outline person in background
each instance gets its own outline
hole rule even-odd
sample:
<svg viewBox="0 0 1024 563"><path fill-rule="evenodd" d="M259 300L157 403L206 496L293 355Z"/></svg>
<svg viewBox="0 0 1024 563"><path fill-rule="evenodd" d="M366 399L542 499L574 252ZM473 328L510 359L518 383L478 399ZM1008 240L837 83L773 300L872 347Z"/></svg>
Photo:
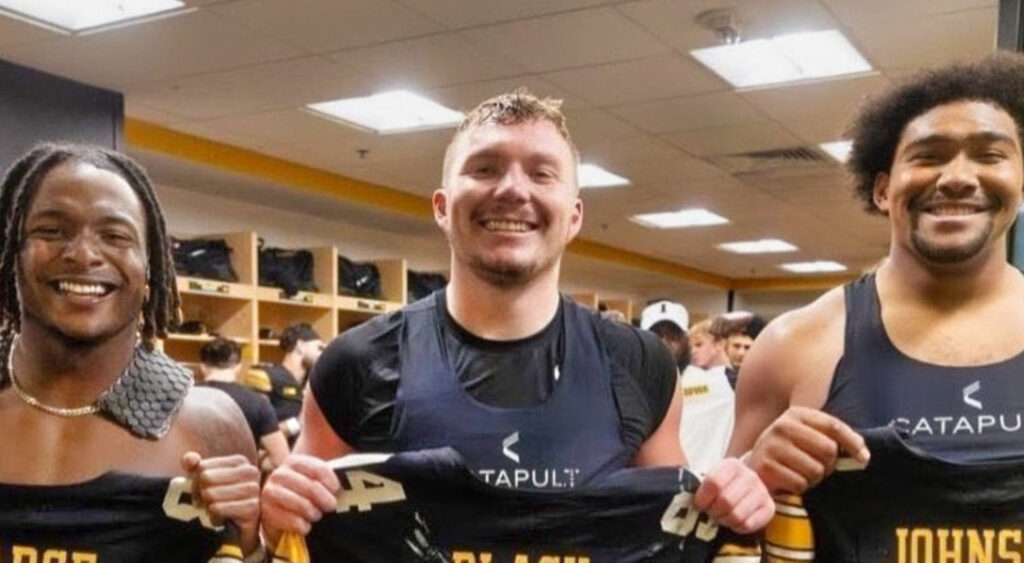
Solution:
<svg viewBox="0 0 1024 563"><path fill-rule="evenodd" d="M268 463L264 464L265 470L268 471L281 464L288 455L288 444L278 426L276 414L266 397L238 383L238 378L242 367L240 346L235 341L217 336L214 340L204 343L199 350L201 374L203 385L221 390L228 394L241 410L252 434L256 446L265 452Z"/></svg>
<svg viewBox="0 0 1024 563"><path fill-rule="evenodd" d="M287 327L280 336L279 343L284 355L280 364L266 364L257 366L249 370L245 377L244 384L267 395L276 413L279 427L292 445L301 430L299 415L302 407L303 391L309 372L323 351L325 345L320 335L307 323L296 323Z"/></svg>

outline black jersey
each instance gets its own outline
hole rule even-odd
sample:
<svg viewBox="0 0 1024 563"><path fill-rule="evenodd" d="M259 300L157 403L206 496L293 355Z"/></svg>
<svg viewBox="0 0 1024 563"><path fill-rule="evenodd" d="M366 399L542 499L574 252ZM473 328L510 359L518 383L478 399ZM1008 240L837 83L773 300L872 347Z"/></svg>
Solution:
<svg viewBox="0 0 1024 563"><path fill-rule="evenodd" d="M239 407L245 418L256 444L259 445L261 438L278 430L278 423L275 411L266 397L238 383L217 381L206 381L203 385L219 389L228 394Z"/></svg>
<svg viewBox="0 0 1024 563"><path fill-rule="evenodd" d="M803 497L812 524L817 560L826 562L965 563L982 561L995 563L1020 562L1024 556L1024 457L996 462L970 463L944 461L908 444L894 428L886 427L862 432L872 455L869 465L863 470L838 471Z"/></svg>
<svg viewBox="0 0 1024 563"><path fill-rule="evenodd" d="M835 371L824 410L843 420L855 428L869 428L891 424L905 431L912 443L944 458L981 461L1017 457L1024 449L1024 354L996 363L978 366L954 367L930 364L907 356L898 350L889 338L883 325L874 275L868 275L846 286L846 319L843 356Z"/></svg>
<svg viewBox="0 0 1024 563"><path fill-rule="evenodd" d="M700 480L685 469L665 467L625 469L610 475L599 484L563 491L517 491L489 485L474 477L455 450L445 448L398 454L374 463L365 463L369 455L343 457L335 470L343 486L336 511L315 524L306 541L312 562L349 562L554 563L697 562L710 561L722 535L712 521L692 508L691 502ZM308 555L296 549L294 536L279 544L276 562L304 563Z"/></svg>
<svg viewBox="0 0 1024 563"><path fill-rule="evenodd" d="M0 484L0 563L225 563L242 561L242 553L229 528L214 526L205 510L192 505L190 482L183 478L154 478L115 472L109 472L93 480L73 485L22 485Z"/></svg>
<svg viewBox="0 0 1024 563"><path fill-rule="evenodd" d="M330 426L341 438L360 451L393 451L393 432L396 428L396 397L403 368L401 342L413 304L399 311L376 317L342 334L329 345L311 371L310 387ZM562 358L566 297L553 321L537 334L520 340L504 342L488 341L475 336L458 325L446 310L443 290L423 300L435 304L446 355L467 394L480 403L501 408L522 407L545 402L559 386L552 376ZM676 386L676 368L668 351L653 333L593 315L598 337L610 361L616 364L625 377L616 377L611 383L623 438L629 447L636 448L657 428L667 412Z"/></svg>

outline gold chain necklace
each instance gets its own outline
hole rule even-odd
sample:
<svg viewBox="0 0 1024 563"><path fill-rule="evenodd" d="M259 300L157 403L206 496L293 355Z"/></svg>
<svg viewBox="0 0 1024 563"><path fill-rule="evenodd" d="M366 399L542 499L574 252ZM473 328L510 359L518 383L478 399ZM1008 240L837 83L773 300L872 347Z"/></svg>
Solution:
<svg viewBox="0 0 1024 563"><path fill-rule="evenodd" d="M82 407L71 408L57 407L45 404L23 390L18 383L13 370L13 356L17 339L11 341L11 347L8 354L7 363L7 371L11 381L12 387L18 397L27 404L46 413L57 416L69 418L84 416L94 414L100 411L100 408L96 402Z"/></svg>

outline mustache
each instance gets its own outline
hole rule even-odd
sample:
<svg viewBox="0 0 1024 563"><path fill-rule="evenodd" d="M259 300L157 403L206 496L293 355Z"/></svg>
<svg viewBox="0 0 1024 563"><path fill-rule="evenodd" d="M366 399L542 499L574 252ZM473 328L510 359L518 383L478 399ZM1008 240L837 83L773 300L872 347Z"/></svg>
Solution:
<svg viewBox="0 0 1024 563"><path fill-rule="evenodd" d="M909 209L916 211L923 211L935 207L946 205L969 206L983 210L998 209L1002 207L1001 201L990 197L982 197L952 198L932 193L933 194L921 194L910 200Z"/></svg>

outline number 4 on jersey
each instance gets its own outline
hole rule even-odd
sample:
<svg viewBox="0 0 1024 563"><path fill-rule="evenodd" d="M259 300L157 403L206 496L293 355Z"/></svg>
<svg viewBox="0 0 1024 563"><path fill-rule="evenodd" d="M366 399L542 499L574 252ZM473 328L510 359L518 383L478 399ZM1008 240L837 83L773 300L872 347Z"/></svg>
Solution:
<svg viewBox="0 0 1024 563"><path fill-rule="evenodd" d="M337 512L342 513L347 512L354 508L361 512L370 511L375 504L380 504L404 501L406 497L404 489L401 483L366 471L358 470L352 470L343 472L349 488L343 486L338 495Z"/></svg>

